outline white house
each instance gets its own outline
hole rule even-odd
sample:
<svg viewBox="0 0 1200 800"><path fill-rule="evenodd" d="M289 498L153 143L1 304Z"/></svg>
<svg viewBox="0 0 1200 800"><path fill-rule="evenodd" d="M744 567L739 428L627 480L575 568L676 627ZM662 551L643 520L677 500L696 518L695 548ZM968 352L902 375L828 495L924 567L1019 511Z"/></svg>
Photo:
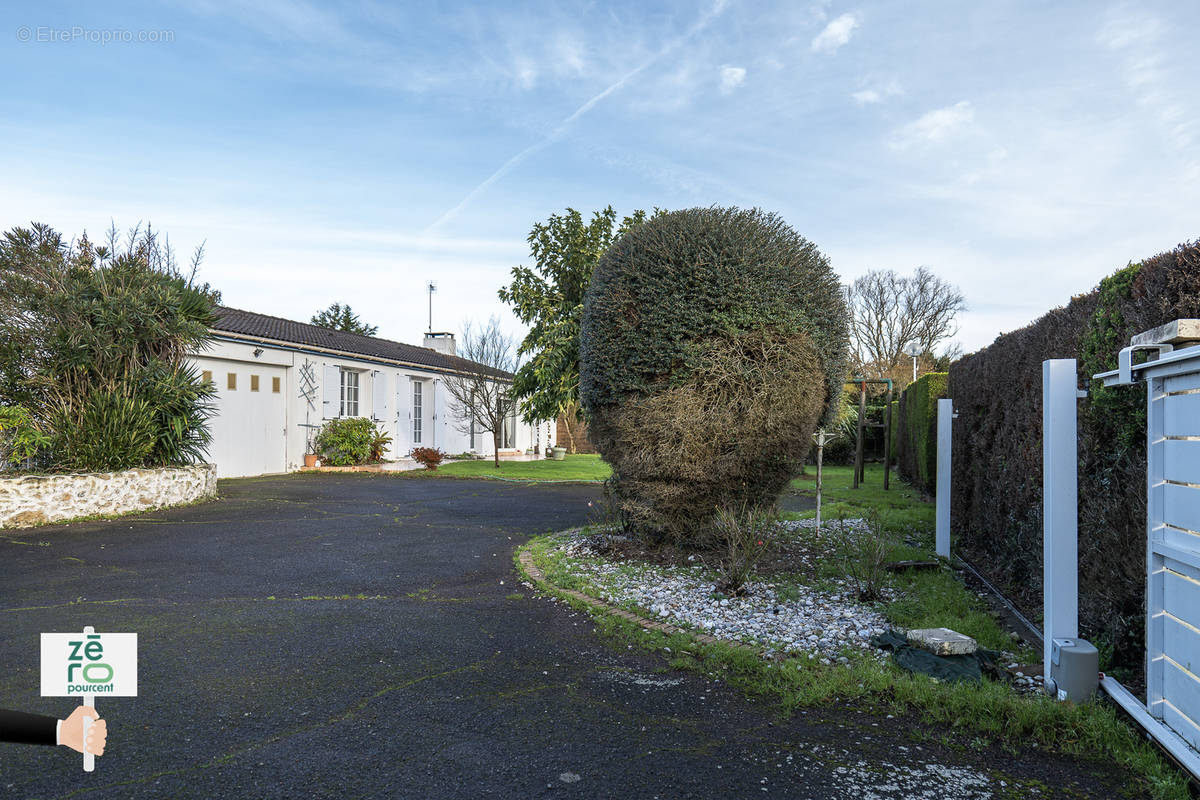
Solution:
<svg viewBox="0 0 1200 800"><path fill-rule="evenodd" d="M443 380L470 363L454 355L454 334L427 333L425 348L229 308L218 308L210 348L191 357L195 365L217 388L216 411L209 423L212 436L208 459L216 464L219 478L288 472L302 466L308 443L325 421L342 416L370 417L393 439L388 458L397 460L421 445L450 453L471 452L491 456L493 448L492 435L470 426L463 432ZM549 424L536 427L521 422L515 409L502 433L501 452L522 452L536 443L545 448L552 434Z"/></svg>

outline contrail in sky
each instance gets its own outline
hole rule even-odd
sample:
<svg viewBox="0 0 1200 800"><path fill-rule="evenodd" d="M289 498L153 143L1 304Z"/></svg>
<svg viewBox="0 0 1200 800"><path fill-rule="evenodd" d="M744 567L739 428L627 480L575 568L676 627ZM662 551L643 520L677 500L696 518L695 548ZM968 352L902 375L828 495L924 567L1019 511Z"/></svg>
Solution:
<svg viewBox="0 0 1200 800"><path fill-rule="evenodd" d="M434 232L458 214L495 183L532 155L560 139L575 121L587 113L604 99L624 86L632 79L704 28L717 16L722 13L727 4L727 0L716 0L712 7L681 35L670 41L653 56L627 73L618 80L588 100L562 121L544 138L520 151L506 161L493 173L470 192L456 205L444 213L425 230L426 234Z"/></svg>

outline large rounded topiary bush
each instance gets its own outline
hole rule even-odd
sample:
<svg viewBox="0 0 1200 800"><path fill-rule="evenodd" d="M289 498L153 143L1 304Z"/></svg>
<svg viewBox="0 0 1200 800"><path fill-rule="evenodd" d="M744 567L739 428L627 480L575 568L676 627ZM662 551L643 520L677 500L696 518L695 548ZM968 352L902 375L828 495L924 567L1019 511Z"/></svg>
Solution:
<svg viewBox="0 0 1200 800"><path fill-rule="evenodd" d="M757 210L698 208L663 214L631 230L600 259L585 297L580 350L580 393L596 448L614 469L609 491L628 523L647 538L699 543L718 507L737 509L769 505L800 470L818 422L837 412L848 348L848 316L840 285L825 255L776 216Z"/></svg>

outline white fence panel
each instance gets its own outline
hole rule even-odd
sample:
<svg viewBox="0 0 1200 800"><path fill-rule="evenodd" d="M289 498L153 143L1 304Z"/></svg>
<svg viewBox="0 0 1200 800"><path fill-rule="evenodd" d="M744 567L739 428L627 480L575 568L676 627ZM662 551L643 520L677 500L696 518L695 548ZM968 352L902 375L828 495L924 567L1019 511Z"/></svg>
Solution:
<svg viewBox="0 0 1200 800"><path fill-rule="evenodd" d="M1150 344L1127 348L1120 353L1121 369L1095 376L1109 386L1145 380L1147 395L1147 494L1146 699L1144 707L1113 679L1105 677L1104 688L1194 775L1200 777L1200 657L1200 346L1171 351L1173 347ZM1159 347L1158 357L1141 364L1131 365L1134 349Z"/></svg>
<svg viewBox="0 0 1200 800"><path fill-rule="evenodd" d="M1164 441L1164 449L1165 469L1174 481L1200 485L1200 439L1173 439L1169 438Z"/></svg>
<svg viewBox="0 0 1200 800"><path fill-rule="evenodd" d="M1200 488L1171 482L1175 476L1170 472L1166 471L1167 480L1163 487L1163 507L1161 511L1161 522L1179 528L1191 531L1200 531Z"/></svg>
<svg viewBox="0 0 1200 800"><path fill-rule="evenodd" d="M1164 721L1193 748L1200 748L1200 546L1200 504L1200 441L1184 437L1200 436L1200 362L1200 358L1182 360L1169 367L1145 366L1148 396L1148 485L1147 708L1153 716Z"/></svg>
<svg viewBox="0 0 1200 800"><path fill-rule="evenodd" d="M1200 679L1180 666L1169 658L1165 658L1163 696L1160 712L1155 714L1166 722L1194 748L1200 748L1200 726L1196 719L1196 709L1200 709Z"/></svg>
<svg viewBox="0 0 1200 800"><path fill-rule="evenodd" d="M1200 436L1200 393L1188 393L1186 394L1168 394L1166 399L1164 434L1168 436Z"/></svg>

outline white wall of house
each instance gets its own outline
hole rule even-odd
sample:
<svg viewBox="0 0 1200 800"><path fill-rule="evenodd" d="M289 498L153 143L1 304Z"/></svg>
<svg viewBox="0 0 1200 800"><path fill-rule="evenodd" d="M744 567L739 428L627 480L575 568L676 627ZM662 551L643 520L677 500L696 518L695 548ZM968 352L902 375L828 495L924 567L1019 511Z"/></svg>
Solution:
<svg viewBox="0 0 1200 800"><path fill-rule="evenodd" d="M459 430L459 421L443 382L445 376L437 371L344 354L315 352L299 346L294 348L247 339L238 341L223 334L203 353L191 357L196 369L208 374L216 387L215 412L209 423L212 439L208 458L216 464L218 477L236 477L287 472L302 467L308 441L326 420L342 416L369 417L393 439L387 458L391 461L405 456L416 446L434 447L452 454L470 451L489 456L493 451L492 436L477 429L474 448L470 446L470 434ZM512 450L523 451L538 442L545 447L548 428L543 424L539 431L518 419L509 442ZM415 419L418 385L420 394L419 425Z"/></svg>

